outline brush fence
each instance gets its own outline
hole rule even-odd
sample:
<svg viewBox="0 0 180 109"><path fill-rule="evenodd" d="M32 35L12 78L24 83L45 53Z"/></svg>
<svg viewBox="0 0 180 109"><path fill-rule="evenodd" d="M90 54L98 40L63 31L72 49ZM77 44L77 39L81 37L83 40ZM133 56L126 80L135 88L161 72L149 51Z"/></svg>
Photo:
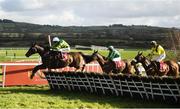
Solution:
<svg viewBox="0 0 180 109"><path fill-rule="evenodd" d="M45 76L48 81L49 85L52 90L59 90L80 91L87 91L91 93L94 93L107 95L124 96L128 96L136 98L138 97L143 99L154 100L158 99L163 100L170 102L170 101L175 102L179 102L180 104L180 78L175 79L170 77L166 78L154 77L141 77L137 76L117 75L111 75L92 73L71 72L44 72Z"/></svg>

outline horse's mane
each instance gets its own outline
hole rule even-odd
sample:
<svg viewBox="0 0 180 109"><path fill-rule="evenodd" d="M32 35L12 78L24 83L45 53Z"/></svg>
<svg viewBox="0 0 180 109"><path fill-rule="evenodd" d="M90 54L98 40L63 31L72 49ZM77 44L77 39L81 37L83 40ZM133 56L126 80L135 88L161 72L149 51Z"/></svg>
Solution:
<svg viewBox="0 0 180 109"><path fill-rule="evenodd" d="M98 55L103 56L101 57L105 60L107 60L106 57L99 53L96 54L100 54Z"/></svg>
<svg viewBox="0 0 180 109"><path fill-rule="evenodd" d="M43 48L44 48L45 51L50 51L50 46L40 44L36 44L39 46Z"/></svg>
<svg viewBox="0 0 180 109"><path fill-rule="evenodd" d="M85 55L84 53L80 52L79 52L82 56L84 59L86 63L91 63L89 62L93 61L92 55Z"/></svg>
<svg viewBox="0 0 180 109"><path fill-rule="evenodd" d="M50 47L48 46L43 46L44 50L46 51L50 51Z"/></svg>

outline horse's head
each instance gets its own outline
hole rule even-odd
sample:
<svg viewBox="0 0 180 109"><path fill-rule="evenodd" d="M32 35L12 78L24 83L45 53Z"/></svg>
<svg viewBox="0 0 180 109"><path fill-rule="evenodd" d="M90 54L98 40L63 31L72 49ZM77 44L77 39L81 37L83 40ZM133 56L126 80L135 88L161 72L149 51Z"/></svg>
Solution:
<svg viewBox="0 0 180 109"><path fill-rule="evenodd" d="M105 57L98 53L98 49L97 51L94 51L94 53L92 55L93 60L97 60L99 62L104 63L105 59Z"/></svg>
<svg viewBox="0 0 180 109"><path fill-rule="evenodd" d="M39 46L35 43L33 43L31 47L29 49L25 55L26 57L30 57L32 55L36 53L38 53L38 48Z"/></svg>
<svg viewBox="0 0 180 109"><path fill-rule="evenodd" d="M149 66L151 63L151 61L147 58L144 56L142 52L138 52L137 56L134 58L134 61L137 63L141 63L145 65L145 66ZM132 62L131 63L132 65Z"/></svg>
<svg viewBox="0 0 180 109"><path fill-rule="evenodd" d="M142 54L144 53L140 52L137 52L139 53L135 56L134 60L135 59L134 61L136 61L136 63L141 62L144 60L144 56Z"/></svg>
<svg viewBox="0 0 180 109"><path fill-rule="evenodd" d="M98 58L98 50L96 51L94 51L91 56L92 56L93 60L97 60Z"/></svg>

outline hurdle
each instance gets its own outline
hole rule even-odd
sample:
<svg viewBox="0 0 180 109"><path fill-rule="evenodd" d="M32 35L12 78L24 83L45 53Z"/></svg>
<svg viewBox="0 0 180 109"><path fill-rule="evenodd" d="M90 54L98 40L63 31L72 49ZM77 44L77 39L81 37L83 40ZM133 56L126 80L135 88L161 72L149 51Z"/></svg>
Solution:
<svg viewBox="0 0 180 109"><path fill-rule="evenodd" d="M84 91L90 93L95 93L103 95L126 96L124 97L127 97L136 98L148 100L162 100L168 102L176 103L180 103L180 78L166 77L151 77L153 76L143 77L131 75L113 75L101 74L90 72L92 73L72 72L44 72L45 75L47 80L48 80L49 86L52 90L61 91L63 90L68 91L80 91L80 92Z"/></svg>

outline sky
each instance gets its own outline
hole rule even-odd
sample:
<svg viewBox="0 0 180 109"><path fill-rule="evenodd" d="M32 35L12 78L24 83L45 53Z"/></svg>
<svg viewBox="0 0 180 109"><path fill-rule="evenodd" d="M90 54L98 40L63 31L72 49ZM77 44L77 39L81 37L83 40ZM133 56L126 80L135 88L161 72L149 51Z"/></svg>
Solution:
<svg viewBox="0 0 180 109"><path fill-rule="evenodd" d="M134 25L147 25L151 26L172 27L180 27L180 0L0 0L0 19L8 19L13 20L19 22L25 22L37 24L49 25L72 26L88 26L109 25L113 24Z"/></svg>

